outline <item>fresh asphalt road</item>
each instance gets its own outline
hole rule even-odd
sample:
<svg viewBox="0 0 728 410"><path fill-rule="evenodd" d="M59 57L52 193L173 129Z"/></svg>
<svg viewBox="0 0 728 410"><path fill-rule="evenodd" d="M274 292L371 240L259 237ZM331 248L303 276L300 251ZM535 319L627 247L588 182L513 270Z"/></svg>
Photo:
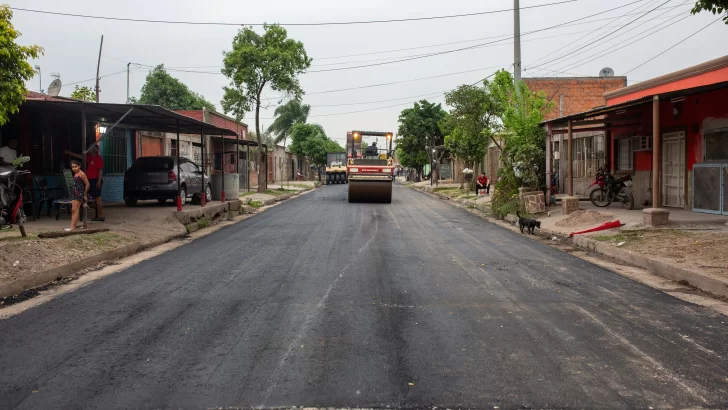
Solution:
<svg viewBox="0 0 728 410"><path fill-rule="evenodd" d="M396 185L392 204L347 204L345 185L327 186L26 311L0 323L0 408L181 408L302 406L379 407L581 407L594 408L727 407L728 399L728 318L687 303L480 219L467 212L410 189Z"/></svg>

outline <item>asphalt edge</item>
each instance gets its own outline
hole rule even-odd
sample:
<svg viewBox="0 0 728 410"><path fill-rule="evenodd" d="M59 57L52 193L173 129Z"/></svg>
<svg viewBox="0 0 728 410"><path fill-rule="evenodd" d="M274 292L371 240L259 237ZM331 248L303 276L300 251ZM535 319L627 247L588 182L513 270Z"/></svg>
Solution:
<svg viewBox="0 0 728 410"><path fill-rule="evenodd" d="M165 236L161 238L144 244L136 243L129 244L115 249L97 254L74 262L21 278L6 284L0 284L0 298L12 297L32 289L44 286L83 270L97 266L102 263L121 259L162 245L177 239L187 238L191 232L187 232L184 224L180 220L181 232ZM263 205L270 205L257 209L248 215L255 214L263 212L276 203L299 197L309 192L316 190L315 186L310 189L287 195L279 201L269 200ZM194 231L203 236L214 233L218 229L202 229ZM241 222L248 218L236 218L233 223ZM241 200L241 208L244 206Z"/></svg>
<svg viewBox="0 0 728 410"><path fill-rule="evenodd" d="M599 242L582 235L574 235L571 239L571 244L576 247L588 250L603 256L632 264L649 272L674 281L694 287L707 294L716 297L728 298L728 282L696 271L674 266L668 263L623 249L616 248L608 244ZM513 225L518 219L514 216L509 214L502 220L485 215L475 205L473 201L465 200L454 200L444 195L424 189L413 187L414 189L432 197L446 201L459 208L466 210L475 215L499 226L517 232L519 230ZM547 230L541 230L541 236L553 237L567 239L563 234ZM479 212L473 212L474 208Z"/></svg>

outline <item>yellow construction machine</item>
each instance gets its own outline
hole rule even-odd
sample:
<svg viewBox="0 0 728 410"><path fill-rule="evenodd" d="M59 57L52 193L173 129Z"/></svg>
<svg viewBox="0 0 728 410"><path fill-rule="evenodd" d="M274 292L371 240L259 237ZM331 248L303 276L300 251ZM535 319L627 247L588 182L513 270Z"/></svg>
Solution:
<svg viewBox="0 0 728 410"><path fill-rule="evenodd" d="M335 184L347 183L347 171L346 164L347 156L346 152L335 152L333 153L327 153L327 160L325 173L326 175L326 185Z"/></svg>
<svg viewBox="0 0 728 410"><path fill-rule="evenodd" d="M348 161L347 165L348 195L348 202L368 202L391 203L392 191L394 180L393 151L393 134L390 132L352 131L351 143L347 142ZM364 149L360 145L363 136L384 137L384 148L377 147L377 140Z"/></svg>

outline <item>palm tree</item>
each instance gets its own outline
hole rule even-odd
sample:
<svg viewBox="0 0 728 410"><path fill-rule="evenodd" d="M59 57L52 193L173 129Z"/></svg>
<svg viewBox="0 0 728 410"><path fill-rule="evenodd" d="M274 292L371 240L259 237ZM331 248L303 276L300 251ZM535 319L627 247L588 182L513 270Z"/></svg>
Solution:
<svg viewBox="0 0 728 410"><path fill-rule="evenodd" d="M300 100L294 99L284 105L277 107L274 113L275 118L274 121L268 130L273 136L276 144L283 142L285 147L286 140L290 135L291 130L294 124L299 123L306 123L310 109L310 105L302 104Z"/></svg>

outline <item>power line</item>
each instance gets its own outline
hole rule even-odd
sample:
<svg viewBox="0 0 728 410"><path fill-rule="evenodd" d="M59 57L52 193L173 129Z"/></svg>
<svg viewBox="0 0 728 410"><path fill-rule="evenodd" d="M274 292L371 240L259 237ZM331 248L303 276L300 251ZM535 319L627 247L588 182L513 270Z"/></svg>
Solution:
<svg viewBox="0 0 728 410"><path fill-rule="evenodd" d="M214 26L262 26L267 23L244 23L206 22L162 20L140 19L116 17L89 15L71 13L57 12L23 8L11 7L12 10L35 13L72 17L105 20L165 24L201 25ZM509 9L504 9L470 13L424 17L381 20L355 21L345 22L292 23L280 23L281 26L316 26L339 25L372 24L406 22L445 19L476 16L508 12L515 10L511 8ZM520 7L521 10L552 6L579 1L577 0L564 0L556 2L524 7Z"/></svg>
<svg viewBox="0 0 728 410"><path fill-rule="evenodd" d="M531 63L533 65L537 64L542 61L549 57L554 55L562 50L566 49L573 44L590 38L592 36L586 36L582 37L577 37L572 41L558 48L543 55ZM616 17L614 19L595 29L594 32L597 32L603 30L615 22L620 20L631 13L645 6L645 4L641 4L624 14ZM643 12L639 12L636 14L640 14ZM648 5L650 3L645 3Z"/></svg>
<svg viewBox="0 0 728 410"><path fill-rule="evenodd" d="M654 26L635 35L631 38L634 38L642 34L651 30L654 30L654 31L625 44L620 43L612 46L600 52L593 54L590 56L559 69L570 69L580 65L586 64L600 58L625 48L635 43L653 35L692 16L691 14L688 14L679 19L668 24L669 21L664 23L662 27L656 30L655 29L661 25ZM675 18L681 16L674 16L671 20Z"/></svg>
<svg viewBox="0 0 728 410"><path fill-rule="evenodd" d="M66 86L75 85L96 80L96 77L94 77L89 79L75 82L71 83L66 83L62 85ZM105 78L111 76L117 75L126 72L126 68L125 70L103 75L98 78Z"/></svg>
<svg viewBox="0 0 728 410"><path fill-rule="evenodd" d="M651 58L639 65L631 69L624 73L625 75L650 62L682 43L694 36L708 27L713 24L724 18L722 15L715 20L708 24L681 40L670 47Z"/></svg>
<svg viewBox="0 0 728 410"><path fill-rule="evenodd" d="M659 7L667 3L672 0L666 0L665 2L658 6L652 9L638 17L632 20L624 26L618 28L607 34L601 38L586 44L564 55L550 60L544 63L530 67L534 68L546 65L558 60L562 59L583 49L589 46L599 42L633 23L642 18L648 14L654 11Z"/></svg>

